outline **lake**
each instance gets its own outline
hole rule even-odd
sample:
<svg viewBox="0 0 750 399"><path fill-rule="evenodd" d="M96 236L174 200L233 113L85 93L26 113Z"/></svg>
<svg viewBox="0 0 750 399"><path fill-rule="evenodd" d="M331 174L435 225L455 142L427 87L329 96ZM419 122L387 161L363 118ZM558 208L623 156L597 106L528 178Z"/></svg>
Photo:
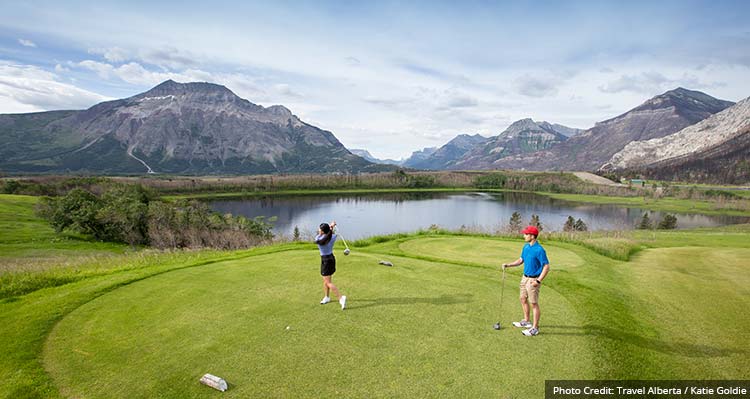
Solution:
<svg viewBox="0 0 750 399"><path fill-rule="evenodd" d="M494 193L466 192L462 193L402 193L310 196L273 196L233 200L216 200L208 202L212 209L219 212L245 216L251 218L258 216L267 218L275 217L274 234L291 236L296 225L305 239L312 237L321 222L337 221L340 233L348 240L399 232L411 232L434 225L453 230L464 227L485 232L493 232L506 227L513 212L519 212L525 226L533 214L538 215L545 231L561 231L568 216L583 220L591 230L620 230L633 229L646 211L642 209L608 205L579 204L530 193ZM714 216L695 214L677 214L677 228L710 227L750 222L749 217ZM649 216L655 224L663 218L663 212L650 212Z"/></svg>

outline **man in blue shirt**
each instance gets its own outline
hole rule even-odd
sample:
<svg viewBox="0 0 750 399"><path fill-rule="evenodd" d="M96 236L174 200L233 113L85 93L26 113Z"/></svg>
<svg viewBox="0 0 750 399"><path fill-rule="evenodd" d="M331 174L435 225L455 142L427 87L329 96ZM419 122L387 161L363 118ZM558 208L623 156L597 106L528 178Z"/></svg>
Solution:
<svg viewBox="0 0 750 399"><path fill-rule="evenodd" d="M520 232L524 235L525 244L522 251L521 257L512 263L506 263L502 264L503 270L507 267L513 267L524 264L524 276L521 280L520 285L520 300L524 315L524 319L518 322L513 322L514 327L525 328L522 333L527 336L535 336L539 333L538 325L540 317L540 310L538 302L539 291L543 280L549 272L549 262L545 249L536 241L539 234L538 229L534 226L528 226ZM530 316L530 308L529 303L533 309L533 324L529 322Z"/></svg>

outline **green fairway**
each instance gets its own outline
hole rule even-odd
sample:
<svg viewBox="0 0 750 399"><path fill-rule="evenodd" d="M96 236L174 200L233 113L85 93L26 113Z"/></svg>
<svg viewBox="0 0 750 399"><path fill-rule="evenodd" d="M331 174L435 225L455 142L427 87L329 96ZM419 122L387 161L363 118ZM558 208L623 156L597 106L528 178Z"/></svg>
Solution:
<svg viewBox="0 0 750 399"><path fill-rule="evenodd" d="M358 249L349 257L339 256L339 270L334 280L349 298L348 308L342 312L336 303L320 306L321 291L315 250L281 252L169 272L123 287L78 308L57 325L46 344L44 365L65 397L198 397L209 392L196 381L206 372L225 377L232 387L225 395L233 397L314 397L334 395L361 397L467 396L474 397L543 396L544 379L749 378L746 368L748 319L737 317L748 303L747 277L733 284L715 275L737 276L750 256L750 249L714 250L676 248L648 250L629 263L613 261L574 246L546 244L554 268L542 292L543 318L539 337L524 337L509 323L521 317L516 295L520 269L514 269L507 278L501 332L490 328L499 316L500 273L496 265L499 259L516 259L521 242L462 237L426 237ZM407 256L379 255L379 251L392 252L395 246ZM376 264L382 257L394 262L393 269ZM689 264L671 264L672 259L694 259ZM446 260L422 260L413 257L440 258L444 253Z"/></svg>
<svg viewBox="0 0 750 399"><path fill-rule="evenodd" d="M65 396L79 397L148 396L177 397L201 396L208 389L196 383L201 374L209 372L225 377L233 387L227 394L233 397L283 397L343 395L356 397L431 396L496 396L525 391L525 382L539 379L539 372L524 366L533 357L546 378L593 378L596 374L584 334L570 335L570 329L583 324L569 302L553 289L546 292L546 316L556 324L548 326L545 338L532 341L510 326L511 315L517 315L517 272L506 281L504 331L491 329L499 316L499 276L497 268L476 268L404 258L388 258L397 265L393 269L376 264L379 258L369 253L356 253L348 257L339 256L339 271L334 280L351 300L345 312L335 303L318 305L322 295L315 251L290 251L168 273L121 288L78 309L59 323L47 344L45 364ZM480 248L493 244L517 254L517 243L480 240ZM537 358L536 351L547 353Z"/></svg>
<svg viewBox="0 0 750 399"><path fill-rule="evenodd" d="M541 236L553 267L542 288L540 336L525 337L509 323L522 317L517 297L521 268L508 269L505 282L504 305L500 310L501 278L500 264L518 258L523 243L520 237L508 238L434 232L363 240L353 245L350 257L337 245L338 271L333 279L350 301L343 312L335 301L322 307L318 252L314 244L278 244L245 251L193 251L159 252L93 242L84 237L56 236L33 213L34 197L0 196L0 266L0 374L0 397L16 398L77 397L205 397L220 394L197 382L205 372L226 378L231 388L222 397L542 397L545 379L746 379L750 322L743 312L750 304L750 225L686 231L640 231L613 235ZM379 260L393 261L394 267L379 266ZM504 327L496 332L491 326L500 319Z"/></svg>

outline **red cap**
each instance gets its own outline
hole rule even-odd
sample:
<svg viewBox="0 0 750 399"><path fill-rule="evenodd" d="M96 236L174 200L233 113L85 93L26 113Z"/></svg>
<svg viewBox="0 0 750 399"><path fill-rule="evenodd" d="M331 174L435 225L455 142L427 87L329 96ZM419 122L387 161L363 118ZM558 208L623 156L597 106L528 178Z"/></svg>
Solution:
<svg viewBox="0 0 750 399"><path fill-rule="evenodd" d="M521 233L524 234L532 234L536 236L540 235L539 234L539 230L534 226L528 226L522 230Z"/></svg>

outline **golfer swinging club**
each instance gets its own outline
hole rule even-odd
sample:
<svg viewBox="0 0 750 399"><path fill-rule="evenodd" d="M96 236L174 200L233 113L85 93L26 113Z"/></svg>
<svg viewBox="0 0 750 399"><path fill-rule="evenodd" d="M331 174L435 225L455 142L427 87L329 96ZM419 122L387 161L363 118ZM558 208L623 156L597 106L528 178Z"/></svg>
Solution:
<svg viewBox="0 0 750 399"><path fill-rule="evenodd" d="M538 299L540 288L542 281L549 272L549 261L543 247L536 241L539 234L537 227L532 226L528 226L521 231L524 236L525 244L522 251L521 257L512 263L506 263L502 264L503 270L507 267L513 267L524 264L524 276L521 280L520 285L520 301L524 315L524 319L518 322L511 323L516 327L525 328L522 333L527 336L534 336L538 334L539 330L540 308L539 309ZM529 302L533 308L533 325L530 321L530 311Z"/></svg>
<svg viewBox="0 0 750 399"><path fill-rule="evenodd" d="M320 303L322 305L330 302L330 298L329 294L331 289L335 293L343 311L346 304L346 296L341 296L338 289L331 281L332 277L336 270L335 264L336 262L333 253L333 246L338 236L332 232L337 223L334 220L330 225L326 223L320 224L318 234L315 238L315 242L319 247L321 258L321 275L323 279L323 285L324 297Z"/></svg>

